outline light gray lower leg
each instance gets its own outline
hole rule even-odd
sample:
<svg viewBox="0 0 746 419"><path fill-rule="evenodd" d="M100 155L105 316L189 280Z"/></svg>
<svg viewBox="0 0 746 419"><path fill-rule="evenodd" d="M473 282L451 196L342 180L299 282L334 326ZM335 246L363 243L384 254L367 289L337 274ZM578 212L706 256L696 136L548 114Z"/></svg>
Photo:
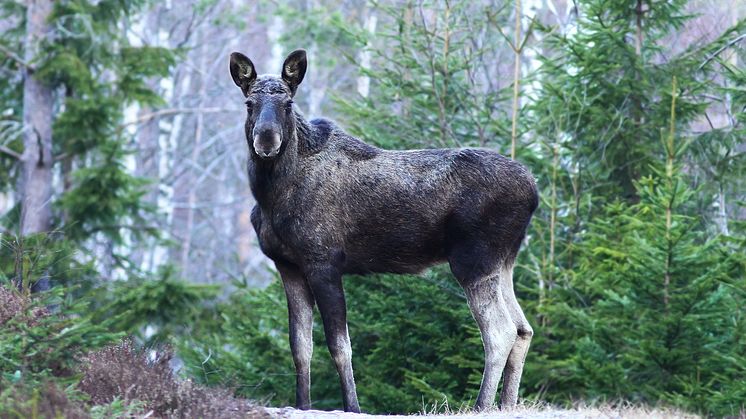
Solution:
<svg viewBox="0 0 746 419"><path fill-rule="evenodd" d="M512 348L507 360L503 374L504 378L500 401L500 407L504 409L514 407L517 403L519 386L526 358L530 344L533 335L533 331L526 318L515 296L512 275L512 266L506 266L501 274L501 282L502 294L505 300L508 311L512 320L516 327L518 336Z"/></svg>
<svg viewBox="0 0 746 419"><path fill-rule="evenodd" d="M333 338L327 340L331 354L339 375L343 393L343 399L345 411L360 412L359 403L357 397L353 371L352 366L352 353L349 333L345 324L344 332L336 334Z"/></svg>
<svg viewBox="0 0 746 419"><path fill-rule="evenodd" d="M485 367L478 397L475 406L475 410L483 410L491 407L494 402L500 378L507 359L516 339L517 331L511 319L503 297L498 277L484 280L478 283L469 285L465 290L471 311L480 329L485 353Z"/></svg>

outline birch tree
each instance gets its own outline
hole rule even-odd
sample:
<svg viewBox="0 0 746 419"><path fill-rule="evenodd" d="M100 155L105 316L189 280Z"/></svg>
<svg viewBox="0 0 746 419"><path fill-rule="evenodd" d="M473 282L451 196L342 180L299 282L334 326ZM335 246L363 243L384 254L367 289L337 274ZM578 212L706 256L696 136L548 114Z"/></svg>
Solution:
<svg viewBox="0 0 746 419"><path fill-rule="evenodd" d="M41 50L41 43L45 41L50 31L48 22L53 6L53 0L29 0L26 5L26 30L24 58L25 57L23 91L23 141L24 151L21 157L22 171L18 191L21 198L21 212L20 235L48 232L51 226L53 188L52 179L53 156L52 151L53 95L51 86L37 78L32 67L39 57Z"/></svg>

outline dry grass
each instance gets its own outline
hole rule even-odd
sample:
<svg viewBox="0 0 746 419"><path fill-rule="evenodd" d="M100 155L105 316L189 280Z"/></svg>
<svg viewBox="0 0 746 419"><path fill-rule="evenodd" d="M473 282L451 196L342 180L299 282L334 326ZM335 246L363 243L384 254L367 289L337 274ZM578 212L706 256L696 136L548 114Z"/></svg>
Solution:
<svg viewBox="0 0 746 419"><path fill-rule="evenodd" d="M590 418L627 419L640 419L699 418L699 416L670 408L637 406L626 403L610 404L595 406L581 405L571 408L560 408L543 403L525 402L507 412L496 409L483 412L475 412L465 404L456 408L445 403L430 406L417 415L372 415L347 413L339 411L302 411L290 408L266 408L270 413L276 416L291 419L309 418L320 419L404 419L431 418L484 419L488 418L501 419L583 419Z"/></svg>
<svg viewBox="0 0 746 419"><path fill-rule="evenodd" d="M678 418L700 418L698 415L667 407L655 407L634 405L626 402L622 402L598 405L590 405L586 403L579 403L569 409L550 405L542 402L524 401L513 409L506 411L495 409L484 412L474 412L467 404L454 409L446 403L434 405L427 409L423 409L421 416L456 416L464 418L473 417L477 418L486 417L499 419L518 418L618 418L630 419L655 418L661 419Z"/></svg>

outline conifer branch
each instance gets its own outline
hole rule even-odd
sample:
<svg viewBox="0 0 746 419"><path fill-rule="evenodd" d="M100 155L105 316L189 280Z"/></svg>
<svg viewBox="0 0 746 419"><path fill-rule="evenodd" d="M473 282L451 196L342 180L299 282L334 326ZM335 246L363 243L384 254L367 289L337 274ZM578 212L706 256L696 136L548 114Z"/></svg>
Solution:
<svg viewBox="0 0 746 419"><path fill-rule="evenodd" d="M734 39L730 41L710 55L705 60L698 68L698 71L705 67L708 63L718 56L721 53L730 47L744 39L746 39L746 33L744 33Z"/></svg>

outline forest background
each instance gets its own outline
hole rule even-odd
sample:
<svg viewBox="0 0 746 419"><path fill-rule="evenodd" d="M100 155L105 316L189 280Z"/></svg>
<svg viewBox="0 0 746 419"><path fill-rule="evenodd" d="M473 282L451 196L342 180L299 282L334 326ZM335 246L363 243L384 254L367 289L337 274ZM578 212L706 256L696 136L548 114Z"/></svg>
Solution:
<svg viewBox="0 0 746 419"><path fill-rule="evenodd" d="M520 396L566 406L580 401L661 404L712 416L743 415L746 410L746 159L746 4L736 0L630 0L419 1L307 0L273 1L3 0L0 4L0 380L0 412L35 408L48 390L72 401L83 414L124 413L150 406L143 393L98 397L85 392L87 354L131 336L130 349L172 346L173 354L160 358L181 377L211 388L227 388L233 395L276 406L292 405L294 384L284 294L271 264L259 251L249 218L253 201L247 184L243 97L228 76L228 55L237 50L250 56L260 73L277 73L285 54L298 47L308 50L310 68L294 102L307 117L329 116L354 135L383 148L491 147L528 165L537 179L542 198L515 270L516 290L535 331ZM379 275L346 279L354 364L361 404L369 412L411 413L439 405L461 406L475 399L482 368L482 346L463 294L446 269L435 268L417 276ZM317 408L340 408L342 395L316 319L312 398Z"/></svg>

